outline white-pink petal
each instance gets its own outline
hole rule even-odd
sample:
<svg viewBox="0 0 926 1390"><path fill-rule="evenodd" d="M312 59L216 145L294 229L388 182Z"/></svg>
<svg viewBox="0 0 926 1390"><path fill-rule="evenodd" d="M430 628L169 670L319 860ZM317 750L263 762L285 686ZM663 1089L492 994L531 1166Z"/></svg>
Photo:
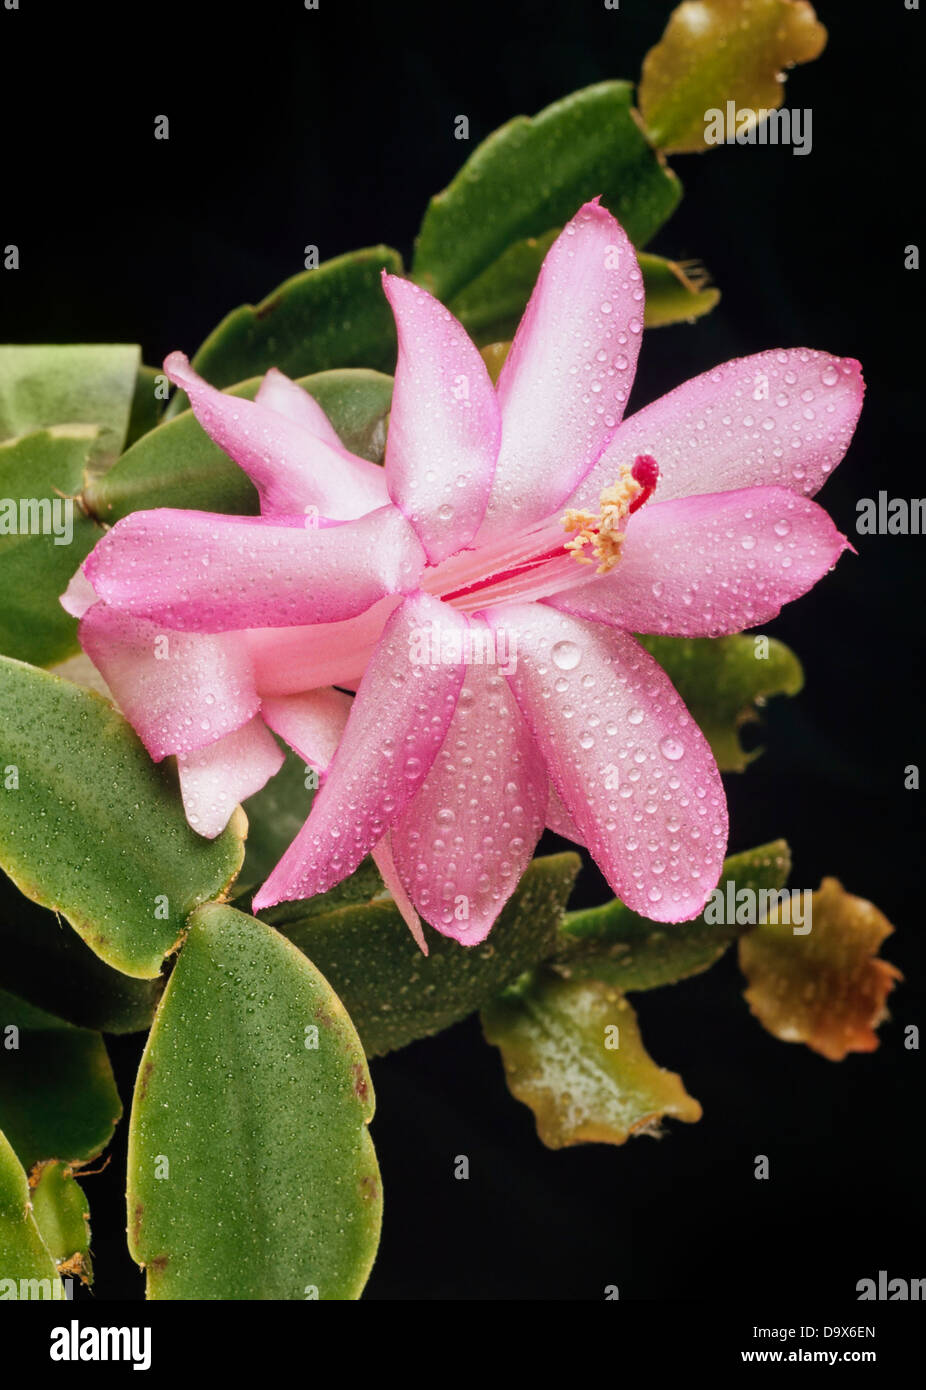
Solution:
<svg viewBox="0 0 926 1390"><path fill-rule="evenodd" d="M816 502L781 487L760 487L647 504L630 519L619 562L611 572L554 597L549 603L559 610L636 632L708 638L733 633L774 618L786 603L803 595L831 568L848 544L828 515Z"/></svg>
<svg viewBox="0 0 926 1390"><path fill-rule="evenodd" d="M404 601L388 621L361 682L336 753L306 824L255 898L255 909L323 892L347 876L382 839L420 787L447 732L463 680L464 668L460 663L424 664L418 659L425 638L434 630L461 637L467 621L447 606L421 593Z"/></svg>
<svg viewBox="0 0 926 1390"><path fill-rule="evenodd" d="M261 713L266 724L284 739L305 762L323 773L331 762L348 719L353 701L350 696L339 690L328 688L320 688L297 694L262 698Z"/></svg>
<svg viewBox="0 0 926 1390"><path fill-rule="evenodd" d="M381 842L371 851L372 857L388 891L391 895L416 944L425 957L430 953L424 934L422 924L414 905L401 880L394 861L391 842L392 832L388 831Z"/></svg>
<svg viewBox="0 0 926 1390"><path fill-rule="evenodd" d="M170 509L134 512L117 523L85 561L85 571L98 595L118 607L180 629L207 632L340 621L362 613L387 594L413 591L426 559L411 527L396 507L389 505L354 521L324 528L276 521Z"/></svg>
<svg viewBox="0 0 926 1390"><path fill-rule="evenodd" d="M493 626L507 625L518 631L518 669L507 678L543 755L556 790L615 894L630 908L652 919L674 923L697 916L719 878L726 846L727 816L724 792L711 750L660 666L626 633L566 616L543 604L503 607L488 614Z"/></svg>
<svg viewBox="0 0 926 1390"><path fill-rule="evenodd" d="M385 462L386 477L390 495L415 528L432 565L465 547L473 538L483 518L493 478L501 431L498 403L484 360L458 321L430 294L408 280L384 274L383 285L395 316L399 345Z"/></svg>
<svg viewBox="0 0 926 1390"><path fill-rule="evenodd" d="M617 478L622 464L631 464L640 453L654 457L661 471L655 501L765 485L780 485L812 497L841 460L851 440L862 405L864 386L859 362L808 349L773 350L730 361L688 381L624 421L597 464L569 501L568 506L596 510L600 492Z"/></svg>
<svg viewBox="0 0 926 1390"><path fill-rule="evenodd" d="M246 724L205 747L186 754L179 754L177 760L182 799L188 823L203 837L213 839L224 830L235 807L246 798L258 792L283 764L284 754L257 715Z"/></svg>
<svg viewBox="0 0 926 1390"><path fill-rule="evenodd" d="M317 428L318 414L323 412L302 407L303 422L296 422L292 395L275 379L260 398L252 402L214 389L194 372L183 353L174 352L165 360L164 369L170 379L187 393L195 416L210 437L253 479L259 494L264 515L312 514L343 520L359 517L386 504L388 498L383 470L333 442L327 430ZM285 394L287 410L279 408ZM308 426L309 417L317 423L315 428ZM294 391L302 391L293 383L287 383ZM268 405L268 394L275 401L273 406Z"/></svg>
<svg viewBox="0 0 926 1390"><path fill-rule="evenodd" d="M544 519L560 506L598 459L621 419L634 377L644 316L644 288L634 249L619 224L596 200L583 206L549 250L497 385L502 417L502 440L486 517L479 536L480 543Z"/></svg>
<svg viewBox="0 0 926 1390"><path fill-rule="evenodd" d="M206 634L178 632L122 612L99 601L87 610L79 625L79 642L103 677L121 709L155 761L171 753L186 754L210 744L241 727L257 713L259 702L248 652L239 634Z"/></svg>
<svg viewBox="0 0 926 1390"><path fill-rule="evenodd" d="M548 782L544 765L498 665L470 664L447 735L420 790L392 828L392 845L397 869L418 911L437 930L467 946L483 942L527 867L544 826ZM472 619L471 630L489 633L483 620Z"/></svg>

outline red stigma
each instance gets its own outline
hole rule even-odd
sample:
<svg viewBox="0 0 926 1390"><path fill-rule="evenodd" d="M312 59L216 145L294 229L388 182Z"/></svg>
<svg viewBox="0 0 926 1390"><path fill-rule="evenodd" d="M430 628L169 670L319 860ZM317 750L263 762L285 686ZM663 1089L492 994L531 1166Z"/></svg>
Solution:
<svg viewBox="0 0 926 1390"><path fill-rule="evenodd" d="M635 459L631 469L631 476L643 489L630 504L627 514L632 514L637 510L649 499L656 487L659 477L659 468L654 458L650 455L642 454Z"/></svg>

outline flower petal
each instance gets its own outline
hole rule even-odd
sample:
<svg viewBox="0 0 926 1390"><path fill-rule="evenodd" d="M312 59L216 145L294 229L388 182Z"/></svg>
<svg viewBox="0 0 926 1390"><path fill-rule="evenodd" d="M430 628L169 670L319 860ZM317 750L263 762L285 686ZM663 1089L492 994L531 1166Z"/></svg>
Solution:
<svg viewBox="0 0 926 1390"><path fill-rule="evenodd" d="M487 615L493 627L505 625L518 632L518 669L507 678L544 757L555 788L616 895L630 908L659 921L682 921L698 915L719 878L726 844L727 812L721 780L708 744L659 665L627 634L562 615L542 604L495 608Z"/></svg>
<svg viewBox="0 0 926 1390"><path fill-rule="evenodd" d="M76 618L81 619L91 606L98 601L98 597L84 571L81 565L72 577L64 593L60 596L59 601L67 613Z"/></svg>
<svg viewBox="0 0 926 1390"><path fill-rule="evenodd" d="M654 456L660 471L656 501L764 485L781 485L808 496L814 495L847 451L862 405L864 386L859 362L805 349L768 351L728 362L681 385L625 421L594 468L569 501L570 507L595 509L602 490L616 479L622 463L631 464L640 453Z"/></svg>
<svg viewBox="0 0 926 1390"><path fill-rule="evenodd" d="M486 517L478 539L481 544L515 528L519 530L550 515L565 500L597 460L620 422L635 372L644 312L643 282L632 245L615 219L595 201L584 205L549 250L499 380L498 393L502 415L502 442Z"/></svg>
<svg viewBox="0 0 926 1390"><path fill-rule="evenodd" d="M318 688L335 685L355 691L390 614L403 602L401 596L391 595L356 617L339 622L303 626L247 630L243 635L251 656L257 687L262 696L291 695Z"/></svg>
<svg viewBox="0 0 926 1390"><path fill-rule="evenodd" d="M608 574L552 598L550 604L561 611L635 632L711 637L734 633L776 617L784 604L805 594L834 564L848 543L819 504L781 487L760 487L647 504L630 520L618 565Z"/></svg>
<svg viewBox="0 0 926 1390"><path fill-rule="evenodd" d="M208 635L171 631L98 602L87 610L79 626L79 640L111 690L120 708L156 761L171 753L186 754L205 746L240 728L258 712L259 704L248 653L238 634Z"/></svg>
<svg viewBox="0 0 926 1390"><path fill-rule="evenodd" d="M464 668L459 662L429 666L414 661L419 634L435 623L442 632L464 632L467 621L447 606L425 594L415 594L391 616L361 682L340 744L306 823L254 900L255 911L281 901L313 896L345 878L382 838L420 787L447 732L463 680Z"/></svg>
<svg viewBox="0 0 926 1390"><path fill-rule="evenodd" d="M399 348L387 443L385 467L390 496L412 523L432 565L461 549L472 540L484 516L495 467L501 431L498 401L484 361L460 324L436 299L412 282L383 273L383 285L396 319Z"/></svg>
<svg viewBox="0 0 926 1390"><path fill-rule="evenodd" d="M222 832L236 806L243 800L259 791L283 764L284 755L258 715L251 721L206 747L178 756L177 761L182 799L188 822L200 835L212 839Z"/></svg>
<svg viewBox="0 0 926 1390"><path fill-rule="evenodd" d="M284 739L305 762L324 773L331 762L348 719L353 701L351 697L341 691L329 688L320 688L303 693L262 699L261 713L266 724Z"/></svg>
<svg viewBox="0 0 926 1390"><path fill-rule="evenodd" d="M276 368L270 368L265 374L255 398L257 403L284 416L293 423L315 435L337 451L342 451L344 446L325 412L312 395ZM382 469L378 469L379 477L383 479ZM389 500L385 494L382 501Z"/></svg>
<svg viewBox="0 0 926 1390"><path fill-rule="evenodd" d="M95 591L107 602L182 630L211 631L333 622L361 614L386 594L413 590L425 558L413 531L397 508L390 505L359 519L334 526L315 527L200 512L165 509L135 512L124 518L102 539L84 565Z"/></svg>
<svg viewBox="0 0 926 1390"><path fill-rule="evenodd" d="M380 843L371 851L372 857L381 876L399 911L407 925L415 942L424 956L428 956L429 951L420 919L412 901L402 883L395 865L391 843L392 832L388 831Z"/></svg>
<svg viewBox="0 0 926 1390"><path fill-rule="evenodd" d="M546 823L548 828L567 840L580 845L584 843L577 826L562 802L552 782L549 786L549 797L546 815Z"/></svg>
<svg viewBox="0 0 926 1390"><path fill-rule="evenodd" d="M469 665L448 733L419 792L394 825L392 837L396 867L418 911L435 929L467 946L483 941L526 869L544 826L548 781L544 764L498 666ZM470 625L487 631L484 621L476 619Z"/></svg>
<svg viewBox="0 0 926 1390"><path fill-rule="evenodd" d="M171 381L187 392L195 416L210 437L252 478L259 492L264 515L297 514L314 507L321 516L344 520L364 515L388 502L383 469L333 443L327 433L294 421L293 397L286 391L287 410L279 409L285 390L274 380L261 399L250 401L214 389L192 370L185 355L175 351L165 360L164 369ZM317 415L309 408L304 414L317 422ZM293 383L287 383L295 391L302 391ZM276 403L270 408L268 394Z"/></svg>

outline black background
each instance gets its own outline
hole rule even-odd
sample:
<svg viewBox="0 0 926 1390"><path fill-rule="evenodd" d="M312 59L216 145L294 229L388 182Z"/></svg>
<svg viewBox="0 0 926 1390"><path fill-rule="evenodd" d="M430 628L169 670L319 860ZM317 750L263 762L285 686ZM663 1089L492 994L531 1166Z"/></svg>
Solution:
<svg viewBox="0 0 926 1390"><path fill-rule="evenodd" d="M794 848L794 886L814 888L825 873L876 902L898 927L885 952L905 972L877 1053L834 1064L766 1035L748 1013L732 957L708 974L635 1000L650 1052L681 1075L706 1112L698 1126L672 1125L665 1139L550 1153L537 1142L530 1113L507 1094L497 1053L482 1041L475 1019L372 1065L379 1106L373 1128L387 1193L383 1245L366 1297L385 1299L595 1299L615 1283L624 1299L851 1298L862 1276L926 1276L921 1201L922 1053L903 1050L903 1027L921 1023L922 845L919 792L904 790L904 766L926 762L919 679L921 537L856 537L858 497L921 495L921 272L903 270L904 246L921 240L919 112L925 14L906 11L901 0L818 3L831 37L822 59L790 75L787 104L813 108L813 153L799 158L786 148L732 147L672 159L687 196L651 249L706 260L724 299L704 322L647 333L631 409L719 361L770 347L810 346L862 359L869 393L854 444L821 499L860 551L767 629L796 648L807 670L804 694L768 708L762 757L744 776L727 778L734 850L784 835ZM0 241L20 246L21 270L0 275L1 334L6 341L138 341L151 364L175 347L191 352L231 306L258 299L302 266L303 246L317 243L323 258L384 240L408 255L428 196L445 185L477 141L515 114L534 112L573 89L610 77L634 78L669 16L671 0L623 0L615 13L598 0L470 0L418 9L408 0L322 0L318 13L293 0L248 5L68 6L21 0L19 12L2 10L4 186ZM140 1297L143 1282L121 1243L124 1152L117 1141L110 1169L85 1183L93 1210L98 1299ZM138 1041L118 1039L112 1048L125 1101L130 1099ZM576 901L602 901L607 889L591 867L582 876ZM470 116L471 144L453 140L455 115ZM770 1156L771 1180L754 1180L754 1155ZM470 1181L453 1180L456 1154L470 1156ZM170 116L170 141L152 139L157 114Z"/></svg>

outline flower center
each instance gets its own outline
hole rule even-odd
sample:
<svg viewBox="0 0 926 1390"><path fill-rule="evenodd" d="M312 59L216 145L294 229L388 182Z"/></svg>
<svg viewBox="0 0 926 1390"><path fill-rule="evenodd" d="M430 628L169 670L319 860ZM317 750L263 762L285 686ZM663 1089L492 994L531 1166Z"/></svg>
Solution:
<svg viewBox="0 0 926 1390"><path fill-rule="evenodd" d="M591 564L598 560L597 574L606 574L618 563L625 534L626 520L653 495L659 476L658 464L650 455L639 455L632 465L622 464L617 481L601 491L598 514L568 508L562 519L564 530L576 533L563 546L579 564Z"/></svg>

